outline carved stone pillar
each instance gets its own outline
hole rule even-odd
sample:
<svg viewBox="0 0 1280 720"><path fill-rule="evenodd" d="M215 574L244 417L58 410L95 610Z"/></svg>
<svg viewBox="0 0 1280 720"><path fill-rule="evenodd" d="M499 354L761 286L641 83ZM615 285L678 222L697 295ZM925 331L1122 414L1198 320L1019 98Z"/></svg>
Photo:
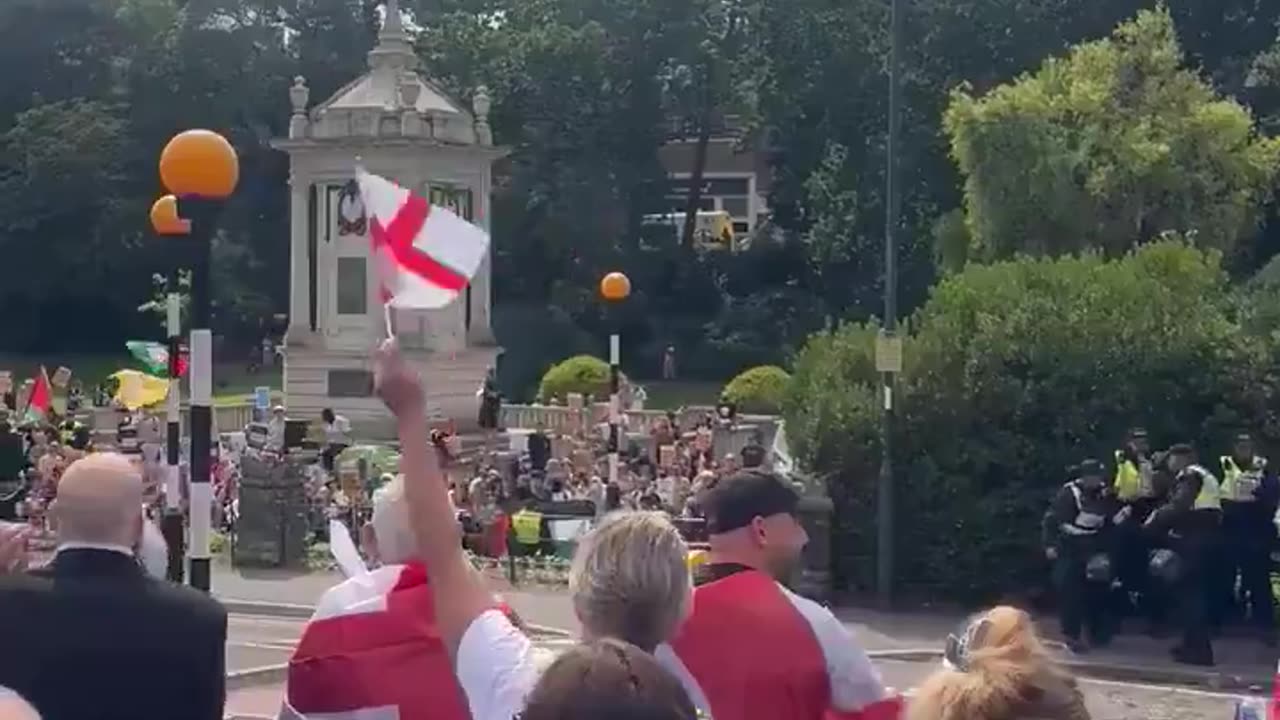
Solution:
<svg viewBox="0 0 1280 720"><path fill-rule="evenodd" d="M310 185L295 171L290 180L290 211L291 215L290 232L291 238L289 323L286 337L289 344L299 345L305 344L311 335L310 321L312 310L311 305L312 289L310 285L310 251L308 236L310 216L309 197Z"/></svg>

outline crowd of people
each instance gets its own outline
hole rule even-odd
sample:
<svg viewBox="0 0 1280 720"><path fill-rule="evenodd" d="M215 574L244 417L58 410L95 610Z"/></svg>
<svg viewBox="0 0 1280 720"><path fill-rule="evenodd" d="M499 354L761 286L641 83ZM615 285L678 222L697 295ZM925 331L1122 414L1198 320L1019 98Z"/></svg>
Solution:
<svg viewBox="0 0 1280 720"><path fill-rule="evenodd" d="M1265 646L1276 647L1275 611L1271 581L1272 553L1276 548L1280 483L1248 434L1239 434L1229 453L1204 463L1191 445L1177 444L1160 453L1152 453L1146 431L1135 427L1115 454L1112 468L1091 458L1070 469L1072 479L1060 488L1044 517L1043 538L1046 555L1053 562L1063 631L1069 646L1077 653L1108 644L1119 619L1127 614L1142 616L1150 633L1160 635L1170 620L1177 621L1183 637L1171 651L1175 661L1195 665L1214 665L1211 636L1232 621L1245 621Z"/></svg>
<svg viewBox="0 0 1280 720"><path fill-rule="evenodd" d="M696 719L999 720L1016 717L1074 720L1088 717L1076 685L1046 654L1024 612L1000 607L976 616L947 643L946 663L908 699L886 685L856 640L830 611L785 586L809 538L797 514L798 497L792 484L761 467L735 468L698 493L697 504L705 519L710 559L694 577L686 565L689 547L667 513L623 508L606 513L579 543L572 562L569 589L582 640L553 658L536 650L521 620L473 568L462 546L463 532L446 478L447 452L430 442L421 383L390 340L375 356L376 390L395 418L402 445L401 474L376 492L368 548L381 567L336 586L322 599L291 664L283 717L353 717L389 705L402 717L454 717L480 720ZM0 685L13 691L0 702L51 720L127 717L160 720L222 717L225 688L223 660L226 610L207 595L162 581L145 561L164 542L143 511L143 480L137 463L114 453L92 453L65 469L50 513L57 519L58 552L47 567L25 572L24 526L0 526L0 617L24 619L0 624ZM352 602L360 588L384 594L376 603ZM361 625L363 632L334 631L338 618Z"/></svg>

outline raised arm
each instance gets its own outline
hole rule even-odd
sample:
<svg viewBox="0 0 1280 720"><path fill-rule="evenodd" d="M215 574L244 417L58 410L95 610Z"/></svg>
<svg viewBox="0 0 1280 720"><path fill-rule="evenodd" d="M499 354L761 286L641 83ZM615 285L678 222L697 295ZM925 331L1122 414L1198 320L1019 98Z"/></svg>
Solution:
<svg viewBox="0 0 1280 720"><path fill-rule="evenodd" d="M375 384L378 394L395 417L401 446L401 465L410 522L417 543L419 556L428 569L438 628L446 645L455 655L462 636L475 619L494 606L494 598L483 579L471 566L464 553L460 528L448 495L447 483L437 450L430 445L422 382L415 371L405 363L395 342L392 338L384 342L375 355Z"/></svg>

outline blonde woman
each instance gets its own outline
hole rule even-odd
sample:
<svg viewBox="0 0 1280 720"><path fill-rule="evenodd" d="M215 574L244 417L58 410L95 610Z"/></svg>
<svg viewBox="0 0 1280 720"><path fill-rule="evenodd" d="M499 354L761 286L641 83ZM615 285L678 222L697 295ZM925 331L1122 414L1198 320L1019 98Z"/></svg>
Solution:
<svg viewBox="0 0 1280 720"><path fill-rule="evenodd" d="M974 618L960 636L949 637L944 668L937 671L922 684L908 706L905 720L1091 720L1073 676L1054 663L1036 635L1029 614L1015 608L999 606Z"/></svg>

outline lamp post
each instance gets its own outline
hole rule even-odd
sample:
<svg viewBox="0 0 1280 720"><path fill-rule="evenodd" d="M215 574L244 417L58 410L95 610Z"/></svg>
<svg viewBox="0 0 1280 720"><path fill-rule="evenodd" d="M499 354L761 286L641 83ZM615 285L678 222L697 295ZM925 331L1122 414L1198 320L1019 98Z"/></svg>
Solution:
<svg viewBox="0 0 1280 720"><path fill-rule="evenodd" d="M172 268L167 280L167 321L168 379L166 443L165 507L160 526L168 548L167 580L181 584L184 578L185 531L181 505L180 462L180 382L179 377L180 339L180 301L177 278L180 267L180 262ZM155 201L149 213L154 232L163 237L177 237L190 235L191 224L179 217L177 199L172 195L166 195Z"/></svg>
<svg viewBox="0 0 1280 720"><path fill-rule="evenodd" d="M193 587L207 592L210 588L210 548L212 493L210 482L212 421L211 406L212 384L212 356L210 268L211 242L218 217L227 199L234 191L239 179L238 157L229 142L222 136L207 130L188 130L172 138L161 153L159 168L163 185L176 196L178 215L190 224L192 326L190 333L190 375L191 391L190 414L190 583Z"/></svg>
<svg viewBox="0 0 1280 720"><path fill-rule="evenodd" d="M888 126L887 146L884 293L884 330L878 342L877 365L882 374L883 419L882 424L882 455L877 487L877 592L880 605L885 608L891 605L894 555L894 516L892 442L892 430L894 417L893 392L896 374L901 371L901 344L897 334L897 250L896 235L900 217L900 199L898 152L900 143L901 85L901 51L903 28L902 0L891 0Z"/></svg>
<svg viewBox="0 0 1280 720"><path fill-rule="evenodd" d="M616 486L619 480L619 464L621 409L619 393L620 381L620 339L615 317L613 324L613 331L610 335L610 408L609 412L610 436L608 445L609 455L609 482ZM601 296L609 303L620 303L630 295L631 286L628 277L619 271L609 273L602 278L600 285Z"/></svg>

